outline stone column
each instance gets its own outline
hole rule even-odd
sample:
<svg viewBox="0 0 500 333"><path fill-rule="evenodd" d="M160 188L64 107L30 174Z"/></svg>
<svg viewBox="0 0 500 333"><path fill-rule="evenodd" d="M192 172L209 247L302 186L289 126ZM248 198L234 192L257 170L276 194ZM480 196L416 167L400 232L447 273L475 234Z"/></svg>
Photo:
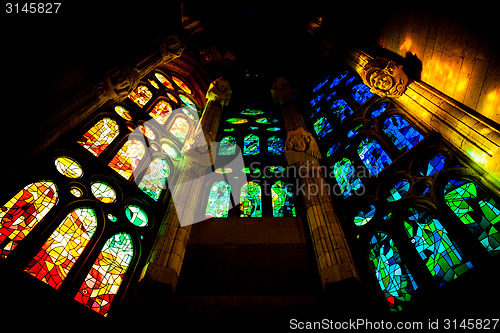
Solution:
<svg viewBox="0 0 500 333"><path fill-rule="evenodd" d="M301 186L305 192L302 197L304 201L309 229L313 243L318 267L322 283L324 289L328 289L337 283L343 281L359 279L357 271L344 234L334 209L329 190L318 162L321 157L318 147L314 138L305 128L304 122L298 108L294 103L295 91L285 79L279 78L273 83L272 94L275 102L280 104L287 134L285 145L285 154L288 164L297 168Z"/></svg>
<svg viewBox="0 0 500 333"><path fill-rule="evenodd" d="M187 245L192 223L196 223L195 214L200 202L199 198L204 182L204 175L211 171L210 167L214 162L215 151L211 154L214 147L213 142L217 133L220 119L224 106L228 104L231 94L231 89L228 81L220 78L211 84L206 95L208 101L203 115L194 134L186 141L183 151L184 160L179 178L174 189L167 213L163 221L155 244L152 253L144 270L142 283L167 286L173 292L176 287Z"/></svg>

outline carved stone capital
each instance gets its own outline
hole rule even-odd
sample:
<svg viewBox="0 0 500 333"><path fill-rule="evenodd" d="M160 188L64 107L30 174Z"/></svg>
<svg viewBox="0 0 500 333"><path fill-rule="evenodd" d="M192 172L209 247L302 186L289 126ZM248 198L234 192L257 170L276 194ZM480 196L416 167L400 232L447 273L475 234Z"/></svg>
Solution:
<svg viewBox="0 0 500 333"><path fill-rule="evenodd" d="M287 137L285 144L285 156L289 165L303 165L307 164L313 167L317 164L317 159L321 159L321 154L319 150L318 146L312 134L305 130L301 127L297 128L299 129L288 132Z"/></svg>
<svg viewBox="0 0 500 333"><path fill-rule="evenodd" d="M182 150L182 153L186 161L189 165L189 167L194 167L196 168L209 166L214 164L215 151L212 155L211 140L210 135L205 134L200 125L194 134L187 139Z"/></svg>
<svg viewBox="0 0 500 333"><path fill-rule="evenodd" d="M213 82L211 83L207 92L206 97L209 101L213 101L221 103L224 106L228 104L231 96L232 91L230 85L228 81L222 78L218 78Z"/></svg>
<svg viewBox="0 0 500 333"><path fill-rule="evenodd" d="M401 96L404 92L408 83L408 78L403 70L403 66L394 62L394 61L379 57L368 61L360 71L360 75L366 85L370 86L370 91L382 97L391 97L396 98Z"/></svg>
<svg viewBox="0 0 500 333"><path fill-rule="evenodd" d="M98 98L105 101L111 99L118 101L121 101L127 97L138 85L140 78L139 71L134 68L116 68L106 72L105 79L98 86L95 91Z"/></svg>
<svg viewBox="0 0 500 333"><path fill-rule="evenodd" d="M281 77L278 77L273 83L271 90L272 95L275 102L280 104L291 101L294 97L296 92L294 88L292 86L285 78Z"/></svg>
<svg viewBox="0 0 500 333"><path fill-rule="evenodd" d="M164 63L167 63L179 57L180 57L186 46L185 41L176 35L171 35L163 40L160 45L160 49Z"/></svg>

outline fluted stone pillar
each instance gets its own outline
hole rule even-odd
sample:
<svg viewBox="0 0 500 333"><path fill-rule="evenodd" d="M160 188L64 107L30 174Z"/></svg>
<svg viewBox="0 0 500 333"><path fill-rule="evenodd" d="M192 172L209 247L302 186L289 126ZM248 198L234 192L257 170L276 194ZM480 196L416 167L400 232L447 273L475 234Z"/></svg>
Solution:
<svg viewBox="0 0 500 333"><path fill-rule="evenodd" d="M195 214L200 201L200 194L205 183L203 176L211 171L210 167L214 162L215 150L212 155L211 144L214 140L218 130L220 119L224 106L228 104L231 94L231 89L228 81L220 78L211 84L206 95L208 101L205 107L204 113L195 132L186 142L182 152L184 157L183 165L170 202L166 216L161 226L154 248L143 273L145 283L159 283L170 286L173 292L176 287L186 249L192 224L197 222Z"/></svg>
<svg viewBox="0 0 500 333"><path fill-rule="evenodd" d="M304 201L309 229L313 244L318 267L323 287L325 289L339 282L348 280L359 279L357 270L354 264L345 236L341 227L330 196L330 192L325 180L318 161L321 157L318 147L314 138L306 129L301 114L294 101L295 91L285 79L279 78L273 83L272 94L275 102L280 104L287 134L285 145L285 156L289 165L298 168L297 174L300 179L300 187L304 189L302 197Z"/></svg>

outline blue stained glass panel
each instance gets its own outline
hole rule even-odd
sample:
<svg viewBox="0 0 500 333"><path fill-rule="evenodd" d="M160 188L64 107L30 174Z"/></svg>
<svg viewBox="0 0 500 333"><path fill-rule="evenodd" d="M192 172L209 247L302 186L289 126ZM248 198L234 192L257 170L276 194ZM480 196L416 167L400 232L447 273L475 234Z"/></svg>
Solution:
<svg viewBox="0 0 500 333"><path fill-rule="evenodd" d="M395 184L389 191L389 196L385 199L389 202L393 202L399 200L407 194L410 188L410 184L407 180L402 180Z"/></svg>
<svg viewBox="0 0 500 333"><path fill-rule="evenodd" d="M401 151L406 152L414 146L423 139L423 135L422 135L416 130L403 118L399 116L393 116L385 119L383 126L383 130L393 144Z"/></svg>
<svg viewBox="0 0 500 333"><path fill-rule="evenodd" d="M345 72L339 75L333 79L331 85L330 83L330 88L332 88L339 84L342 80L343 79L347 76L348 72L349 71L345 71Z"/></svg>
<svg viewBox="0 0 500 333"><path fill-rule="evenodd" d="M320 117L322 118L317 119L314 124L314 129L316 133L319 138L323 138L328 133L332 132L332 128L330 124L326 118L324 117Z"/></svg>
<svg viewBox="0 0 500 333"><path fill-rule="evenodd" d="M440 154L435 155L435 156L428 160L428 162L424 164L423 169L422 167L419 171L420 175L425 176L429 176L433 175L437 172L441 171L444 167L446 161L446 157Z"/></svg>
<svg viewBox="0 0 500 333"><path fill-rule="evenodd" d="M377 141L371 138L364 138L360 143L357 150L358 154L368 170L369 170L372 177L377 175L381 171L393 162Z"/></svg>
<svg viewBox="0 0 500 333"><path fill-rule="evenodd" d="M353 194L353 191L357 190L362 186L362 182L357 176L354 167L351 162L348 158L343 158L343 159L335 163L333 169L334 175L340 187L341 192L344 196L346 198Z"/></svg>
<svg viewBox="0 0 500 333"><path fill-rule="evenodd" d="M284 150L283 140L277 136L273 136L268 138L268 154L271 155L279 155L283 154Z"/></svg>
<svg viewBox="0 0 500 333"><path fill-rule="evenodd" d="M382 114L387 108L387 103L383 103L377 108L371 111L371 115L370 113L371 118L375 118Z"/></svg>
<svg viewBox="0 0 500 333"><path fill-rule="evenodd" d="M353 87L351 93L353 98L361 105L367 101L368 99L374 95L374 93L370 92L370 88L363 83L359 83Z"/></svg>
<svg viewBox="0 0 500 333"><path fill-rule="evenodd" d="M333 110L334 117L335 116L340 123L342 123L347 117L353 113L353 111L347 104L343 99L338 99L333 102L331 109Z"/></svg>
<svg viewBox="0 0 500 333"><path fill-rule="evenodd" d="M259 154L260 150L259 141L259 137L253 134L250 134L244 137L244 148L243 155L255 155Z"/></svg>
<svg viewBox="0 0 500 333"><path fill-rule="evenodd" d="M236 140L234 137L230 136L225 136L227 137L222 138L220 142L219 151L219 155L231 155L235 154L236 144Z"/></svg>

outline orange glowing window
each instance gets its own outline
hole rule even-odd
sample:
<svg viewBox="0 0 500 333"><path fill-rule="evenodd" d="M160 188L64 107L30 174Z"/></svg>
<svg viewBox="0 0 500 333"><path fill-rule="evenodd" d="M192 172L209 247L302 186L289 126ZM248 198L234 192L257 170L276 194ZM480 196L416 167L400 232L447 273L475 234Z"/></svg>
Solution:
<svg viewBox="0 0 500 333"><path fill-rule="evenodd" d="M193 94L192 90L180 79L174 76L172 76L172 78L176 85L180 87L183 91L191 95Z"/></svg>
<svg viewBox="0 0 500 333"><path fill-rule="evenodd" d="M155 77L166 87L169 89L174 90L174 87L170 81L163 75L159 73L155 73Z"/></svg>

